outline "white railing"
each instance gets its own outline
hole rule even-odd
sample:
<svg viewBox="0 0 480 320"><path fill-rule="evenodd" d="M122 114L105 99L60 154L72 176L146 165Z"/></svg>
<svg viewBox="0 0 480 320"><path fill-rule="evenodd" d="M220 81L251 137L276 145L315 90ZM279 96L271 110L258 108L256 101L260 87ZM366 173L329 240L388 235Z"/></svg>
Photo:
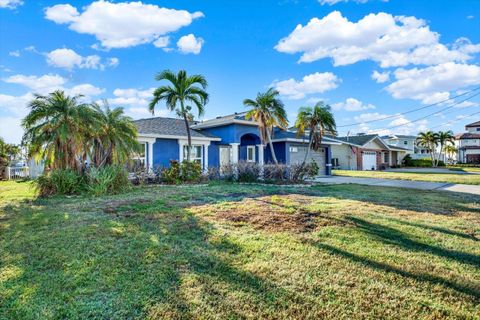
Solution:
<svg viewBox="0 0 480 320"><path fill-rule="evenodd" d="M29 167L6 167L5 173L6 175L6 179L8 180L12 180L29 178L30 174L29 173Z"/></svg>

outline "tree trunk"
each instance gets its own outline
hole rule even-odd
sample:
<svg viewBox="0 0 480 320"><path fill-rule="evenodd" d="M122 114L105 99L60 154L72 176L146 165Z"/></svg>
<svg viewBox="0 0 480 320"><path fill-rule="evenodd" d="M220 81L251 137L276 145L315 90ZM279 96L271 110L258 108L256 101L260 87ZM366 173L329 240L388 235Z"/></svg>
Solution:
<svg viewBox="0 0 480 320"><path fill-rule="evenodd" d="M181 104L182 112L184 119L186 127L187 133L187 140L188 144L187 153L187 161L190 162L190 154L192 145L191 144L191 135L190 131L189 122L187 118L187 115L184 108L184 102L185 101L181 100ZM180 163L182 160L184 159L180 159Z"/></svg>
<svg viewBox="0 0 480 320"><path fill-rule="evenodd" d="M267 127L266 129L266 132L268 141L270 148L271 153L275 164L278 165L278 161L276 157L275 152L274 150L272 141L270 131Z"/></svg>
<svg viewBox="0 0 480 320"><path fill-rule="evenodd" d="M308 158L309 153L313 142L313 135L311 130L310 134L308 147L302 164L302 169L305 164Z"/></svg>

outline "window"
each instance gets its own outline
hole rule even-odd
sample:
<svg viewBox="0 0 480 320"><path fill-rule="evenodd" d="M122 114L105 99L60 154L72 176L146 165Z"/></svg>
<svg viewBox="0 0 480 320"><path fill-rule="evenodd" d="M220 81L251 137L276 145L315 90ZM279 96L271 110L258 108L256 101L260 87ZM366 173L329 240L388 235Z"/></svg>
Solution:
<svg viewBox="0 0 480 320"><path fill-rule="evenodd" d="M247 146L247 162L255 162L255 146Z"/></svg>
<svg viewBox="0 0 480 320"><path fill-rule="evenodd" d="M197 162L202 163L202 152L203 150L202 145L192 145L190 155L190 160L193 161ZM183 149L183 160L187 160L187 153L188 147L186 144Z"/></svg>
<svg viewBox="0 0 480 320"><path fill-rule="evenodd" d="M480 131L480 127L479 127L475 129L477 130L475 131Z"/></svg>
<svg viewBox="0 0 480 320"><path fill-rule="evenodd" d="M389 163L389 154L388 152L384 152L383 164L384 163Z"/></svg>
<svg viewBox="0 0 480 320"><path fill-rule="evenodd" d="M293 153L294 153L298 152L298 148L296 147L290 147L290 150L289 151Z"/></svg>
<svg viewBox="0 0 480 320"><path fill-rule="evenodd" d="M404 141L404 145L408 145L408 141Z"/></svg>
<svg viewBox="0 0 480 320"><path fill-rule="evenodd" d="M140 143L141 147L142 146L139 153L133 155L132 160L131 166L132 166L129 170L133 171L146 166L146 152L147 144L145 143Z"/></svg>

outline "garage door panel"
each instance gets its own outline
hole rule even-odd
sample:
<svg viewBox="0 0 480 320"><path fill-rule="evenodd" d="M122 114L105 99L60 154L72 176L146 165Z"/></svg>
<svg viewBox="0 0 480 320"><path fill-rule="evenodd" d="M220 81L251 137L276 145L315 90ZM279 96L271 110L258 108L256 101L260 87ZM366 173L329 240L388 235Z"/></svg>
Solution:
<svg viewBox="0 0 480 320"><path fill-rule="evenodd" d="M308 163L314 160L319 167L319 175L326 175L326 153L325 148L322 148L318 151L310 150L309 155L306 162ZM303 162L308 147L303 146L299 145L291 145L290 148L290 164L299 164Z"/></svg>
<svg viewBox="0 0 480 320"><path fill-rule="evenodd" d="M376 152L374 152L364 151L362 155L362 166L363 170L375 170L377 169L376 160Z"/></svg>

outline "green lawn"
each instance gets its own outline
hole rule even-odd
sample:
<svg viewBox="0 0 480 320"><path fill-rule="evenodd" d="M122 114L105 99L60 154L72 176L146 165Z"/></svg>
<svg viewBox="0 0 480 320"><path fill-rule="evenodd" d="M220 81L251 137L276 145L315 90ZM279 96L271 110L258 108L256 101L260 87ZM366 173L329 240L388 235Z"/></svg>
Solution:
<svg viewBox="0 0 480 320"><path fill-rule="evenodd" d="M268 318L329 319L401 318L420 319L459 318L478 319L480 314L480 199L462 194L352 185L320 186L298 188L271 186L220 184L200 186L149 186L136 188L127 194L99 198L61 197L34 200L28 183L0 182L0 319L180 319L184 318L207 319Z"/></svg>
<svg viewBox="0 0 480 320"><path fill-rule="evenodd" d="M447 168L453 171L460 171L469 172L480 173L480 167L470 167L452 166L448 166Z"/></svg>
<svg viewBox="0 0 480 320"><path fill-rule="evenodd" d="M447 173L422 173L400 172L374 171L364 171L342 170L333 170L333 174L339 176L370 178L395 179L404 180L437 182L456 183L461 184L480 185L480 174L456 174L452 172L451 174Z"/></svg>

